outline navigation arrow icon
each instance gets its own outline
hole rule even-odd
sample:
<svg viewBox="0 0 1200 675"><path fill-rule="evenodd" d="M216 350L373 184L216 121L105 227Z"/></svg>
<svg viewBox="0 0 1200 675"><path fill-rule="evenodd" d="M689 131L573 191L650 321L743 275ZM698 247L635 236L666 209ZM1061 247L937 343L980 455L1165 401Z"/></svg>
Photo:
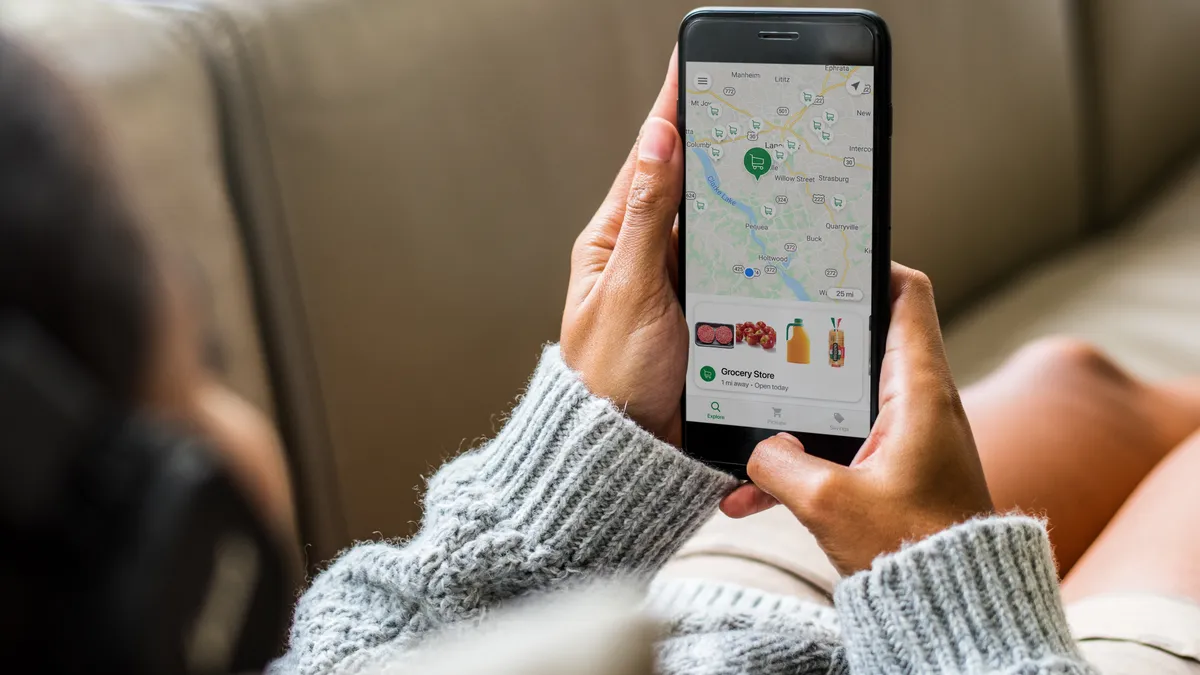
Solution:
<svg viewBox="0 0 1200 675"><path fill-rule="evenodd" d="M862 76L853 73L847 80L845 84L848 93L853 96L857 96L863 94L867 87L864 84Z"/></svg>

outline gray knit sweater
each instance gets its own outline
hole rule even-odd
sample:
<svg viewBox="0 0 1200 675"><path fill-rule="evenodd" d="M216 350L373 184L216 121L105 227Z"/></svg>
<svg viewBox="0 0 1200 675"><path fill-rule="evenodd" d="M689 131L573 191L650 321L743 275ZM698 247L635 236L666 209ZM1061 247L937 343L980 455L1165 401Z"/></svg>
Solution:
<svg viewBox="0 0 1200 675"><path fill-rule="evenodd" d="M362 543L349 549L315 580L298 603L288 653L271 667L273 673L361 672L368 665L401 660L436 631L476 620L506 601L576 585L589 578L619 576L649 579L712 512L735 480L690 459L640 428L606 400L592 396L554 347L547 348L526 392L495 440L445 465L429 482L422 529L411 540ZM767 593L701 580L650 583L646 603L667 621L668 637L659 645L659 668L663 673L750 674L871 673L1081 674L1093 672L1080 658L1066 626L1047 537L1041 522L1023 517L1000 517L965 523L876 561L872 568L842 581L836 589L834 610Z"/></svg>

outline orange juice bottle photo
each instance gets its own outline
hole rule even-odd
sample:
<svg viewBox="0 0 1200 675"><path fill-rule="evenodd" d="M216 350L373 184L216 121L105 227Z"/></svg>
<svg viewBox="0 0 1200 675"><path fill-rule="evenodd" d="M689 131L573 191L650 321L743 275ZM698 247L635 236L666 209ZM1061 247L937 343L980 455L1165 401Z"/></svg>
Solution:
<svg viewBox="0 0 1200 675"><path fill-rule="evenodd" d="M785 338L787 343L786 356L788 362L798 364L810 364L810 351L811 353L809 338L804 329L802 319L796 318L793 322L788 324L785 330Z"/></svg>

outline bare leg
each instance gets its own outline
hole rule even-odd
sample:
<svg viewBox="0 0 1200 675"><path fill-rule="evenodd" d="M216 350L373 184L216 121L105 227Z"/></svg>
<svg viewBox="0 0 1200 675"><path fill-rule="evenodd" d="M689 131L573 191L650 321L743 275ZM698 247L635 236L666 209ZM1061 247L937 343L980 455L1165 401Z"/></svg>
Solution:
<svg viewBox="0 0 1200 675"><path fill-rule="evenodd" d="M1194 434L1162 461L1138 487L1092 546L1078 562L1067 577L1063 587L1064 598L1069 601L1103 593L1124 592L1145 592L1187 597L1200 604L1200 517L1200 435Z"/></svg>
<svg viewBox="0 0 1200 675"><path fill-rule="evenodd" d="M1000 510L1018 510L1047 517L1060 573L1065 575L1088 549L1138 485L1171 450L1200 426L1200 387L1179 382L1167 387L1151 386L1129 376L1095 348L1078 340L1057 338L1040 341L1023 349L987 379L963 391L963 398L996 507ZM1200 475L1200 470L1192 470L1193 484ZM1191 508L1200 508L1200 497Z"/></svg>

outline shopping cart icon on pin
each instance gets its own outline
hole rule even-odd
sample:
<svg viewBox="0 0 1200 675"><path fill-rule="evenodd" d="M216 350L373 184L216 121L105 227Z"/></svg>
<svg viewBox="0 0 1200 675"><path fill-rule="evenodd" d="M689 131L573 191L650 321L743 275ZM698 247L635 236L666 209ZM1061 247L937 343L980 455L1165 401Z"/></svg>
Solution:
<svg viewBox="0 0 1200 675"><path fill-rule="evenodd" d="M765 159L761 157L752 155L750 158L750 164L753 169L761 169L765 167Z"/></svg>

